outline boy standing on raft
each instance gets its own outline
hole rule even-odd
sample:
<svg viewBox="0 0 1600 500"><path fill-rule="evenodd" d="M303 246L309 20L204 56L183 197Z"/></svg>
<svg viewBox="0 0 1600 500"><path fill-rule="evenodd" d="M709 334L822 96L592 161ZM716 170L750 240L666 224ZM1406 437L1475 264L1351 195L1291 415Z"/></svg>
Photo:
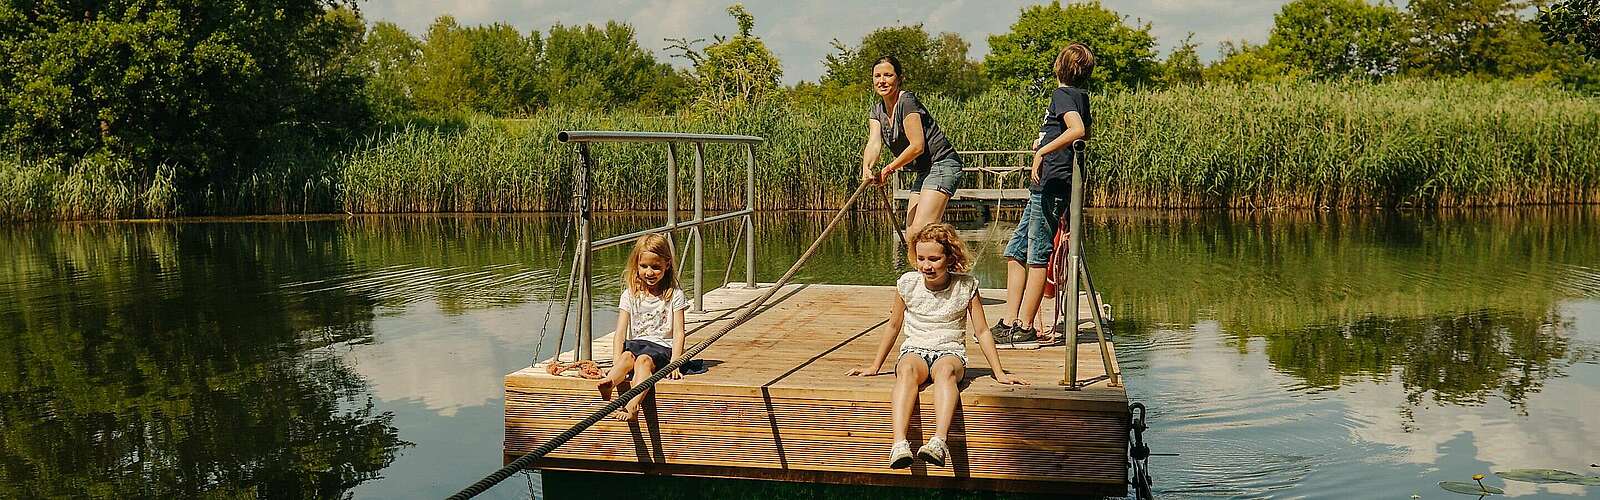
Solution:
<svg viewBox="0 0 1600 500"><path fill-rule="evenodd" d="M1051 257L1054 233L1069 202L1072 170L1071 144L1077 140L1090 138L1091 117L1088 95L1081 87L1093 69L1095 59L1087 47L1073 42L1059 53L1052 68L1059 85L1053 92L1041 126L1032 161L1030 195L1019 222L1004 252L1007 263L1007 301L1001 317L990 330L997 347L1028 349L1039 347L1039 329L1034 323L1042 299L1046 276L1046 265Z"/></svg>

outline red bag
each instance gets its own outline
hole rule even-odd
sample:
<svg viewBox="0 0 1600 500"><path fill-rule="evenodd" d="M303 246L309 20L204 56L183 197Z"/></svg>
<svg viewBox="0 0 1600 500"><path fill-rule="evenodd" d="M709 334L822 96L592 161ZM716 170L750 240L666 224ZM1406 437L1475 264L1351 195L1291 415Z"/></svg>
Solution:
<svg viewBox="0 0 1600 500"><path fill-rule="evenodd" d="M1048 261L1046 278L1043 290L1043 298L1055 298L1058 287L1062 287L1065 282L1067 252L1070 233L1065 227L1060 227L1055 233L1052 245L1053 250Z"/></svg>

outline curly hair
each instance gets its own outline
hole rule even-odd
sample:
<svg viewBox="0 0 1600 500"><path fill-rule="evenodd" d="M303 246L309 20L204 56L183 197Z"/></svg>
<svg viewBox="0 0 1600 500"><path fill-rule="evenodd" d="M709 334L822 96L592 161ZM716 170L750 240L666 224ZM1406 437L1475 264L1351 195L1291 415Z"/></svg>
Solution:
<svg viewBox="0 0 1600 500"><path fill-rule="evenodd" d="M676 285L675 275L676 268L668 237L661 233L650 233L637 239L635 244L628 257L626 265L622 272L622 277L627 289L636 292L650 292L638 274L638 265L641 257L644 252L654 253L664 261L665 267L661 278L658 282L659 287L669 294L666 298L670 298L670 294Z"/></svg>
<svg viewBox="0 0 1600 500"><path fill-rule="evenodd" d="M941 245L951 271L963 273L969 271L972 261L964 243L960 238L954 227L945 223L934 223L924 227L910 238L910 244L908 250L908 261L914 265L916 261L915 246L921 242L933 242Z"/></svg>
<svg viewBox="0 0 1600 500"><path fill-rule="evenodd" d="M1071 43L1060 52L1054 62L1053 67L1054 74L1059 83L1067 85L1081 86L1087 78L1095 65L1095 57L1086 45L1079 43Z"/></svg>

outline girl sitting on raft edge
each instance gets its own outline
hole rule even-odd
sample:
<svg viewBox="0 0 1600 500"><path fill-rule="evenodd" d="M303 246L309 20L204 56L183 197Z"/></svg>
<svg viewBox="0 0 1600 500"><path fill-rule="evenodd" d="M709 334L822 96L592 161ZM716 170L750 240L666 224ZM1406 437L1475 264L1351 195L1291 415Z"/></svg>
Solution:
<svg viewBox="0 0 1600 500"><path fill-rule="evenodd" d="M912 412L918 403L919 389L924 382L932 381L936 420L935 434L916 453L923 461L938 466L944 466L949 453L946 440L959 400L958 386L967 364L965 336L969 319L979 325L986 324L977 281L968 272L971 261L964 244L950 224L929 224L910 238L910 257L915 270L904 274L896 281L897 292L885 333L880 342L874 362L870 366L849 370L849 376L878 375L895 341L903 330L906 334L895 367L896 380L892 395L893 442L890 453L890 468L909 468L913 459L907 435ZM991 334L985 329L978 329L977 339L995 380L1002 384L1023 384L1027 382L1004 371Z"/></svg>

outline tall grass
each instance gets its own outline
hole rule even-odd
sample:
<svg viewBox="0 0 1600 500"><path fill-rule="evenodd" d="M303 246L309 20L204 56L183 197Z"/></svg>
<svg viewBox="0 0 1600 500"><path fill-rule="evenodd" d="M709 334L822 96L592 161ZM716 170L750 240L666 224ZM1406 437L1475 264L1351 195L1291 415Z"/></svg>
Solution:
<svg viewBox="0 0 1600 500"><path fill-rule="evenodd" d="M168 166L157 167L151 179L138 179L127 161L98 153L69 163L58 161L25 162L12 159L0 160L0 220L101 219L141 217L163 217L173 215L176 206L177 191L173 181L174 170Z"/></svg>
<svg viewBox="0 0 1600 500"><path fill-rule="evenodd" d="M1406 81L1380 84L1295 84L1205 87L1094 96L1095 133L1086 181L1093 205L1125 207L1280 207L1457 206L1594 203L1600 196L1600 100L1546 87L1498 82L1454 81ZM852 189L865 136L867 100L856 103L793 105L776 100L743 108L660 117L559 110L516 121L476 120L461 131L406 130L374 140L343 159L344 208L354 212L531 211L568 208L577 148L555 142L558 130L587 129L740 133L766 137L757 151L757 206L767 209L824 209L838 206ZM929 97L929 106L958 150L1026 149L1036 132L1043 100L993 92L960 103ZM664 207L666 147L653 144L597 144L592 192L598 209L660 209ZM743 207L743 153L732 146L707 146L707 206L716 209ZM688 148L679 148L680 198L687 204L692 163Z"/></svg>
<svg viewBox="0 0 1600 500"><path fill-rule="evenodd" d="M1447 80L1382 83L1310 83L1215 86L1093 96L1094 134L1086 183L1091 205L1113 207L1348 208L1378 206L1474 206L1600 202L1600 100L1550 87L1519 83ZM174 186L172 169L158 169L154 178L133 178L118 160L96 156L62 164L0 160L0 219L106 218L234 213L349 212L506 212L564 210L572 206L577 147L555 142L559 130L599 129L751 134L767 138L756 150L756 206L763 209L826 209L839 206L854 188L871 100L844 103L790 102L782 97L755 104L652 117L635 113L556 109L518 120L473 119L413 125L376 133L345 152L330 154L297 144L280 147L243 175L195 188ZM1026 149L1036 132L1045 101L1040 97L991 92L958 103L932 96L924 99L958 150ZM595 144L591 194L597 210L664 209L666 188L666 146L658 144ZM705 150L707 208L721 210L744 207L744 151L738 146L708 145ZM684 146L677 151L683 207L691 201L693 150ZM1020 175L1011 175L1009 187L1020 186Z"/></svg>

